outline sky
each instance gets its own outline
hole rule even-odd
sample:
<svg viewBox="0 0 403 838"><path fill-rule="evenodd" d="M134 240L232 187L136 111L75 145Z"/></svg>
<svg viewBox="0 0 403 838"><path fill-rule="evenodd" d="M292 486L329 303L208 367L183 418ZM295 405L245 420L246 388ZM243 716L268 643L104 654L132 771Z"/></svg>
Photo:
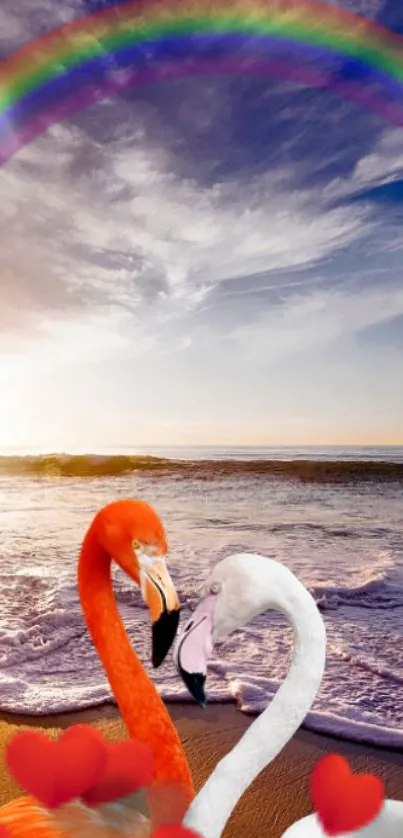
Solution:
<svg viewBox="0 0 403 838"><path fill-rule="evenodd" d="M50 129L0 169L0 449L93 450L117 447L192 445L403 444L403 131L362 107L325 92L267 78L205 77L162 82L95 105ZM2 58L33 37L93 8L89 0L61 4L53 0L3 0L0 12L0 54ZM403 33L403 10L395 0L361 0L342 4Z"/></svg>

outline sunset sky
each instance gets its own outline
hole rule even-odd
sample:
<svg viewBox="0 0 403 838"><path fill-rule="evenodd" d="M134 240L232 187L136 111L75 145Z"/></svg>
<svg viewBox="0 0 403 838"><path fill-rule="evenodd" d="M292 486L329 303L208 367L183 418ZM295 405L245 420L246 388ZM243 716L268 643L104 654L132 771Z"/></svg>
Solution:
<svg viewBox="0 0 403 838"><path fill-rule="evenodd" d="M0 171L0 450L15 446L70 450L116 446L195 444L403 444L403 133L369 111L325 93L265 79L203 78L157 84L92 107L56 127L24 149ZM2 57L27 40L90 8L90 3L77 0L71 8L54 0L1 0L0 47ZM363 2L354 7L403 33L403 7L395 0Z"/></svg>

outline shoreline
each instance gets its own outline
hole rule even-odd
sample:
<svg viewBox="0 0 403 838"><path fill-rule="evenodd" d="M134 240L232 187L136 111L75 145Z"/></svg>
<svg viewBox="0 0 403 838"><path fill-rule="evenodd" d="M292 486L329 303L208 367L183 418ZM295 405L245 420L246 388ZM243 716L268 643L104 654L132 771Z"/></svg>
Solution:
<svg viewBox="0 0 403 838"><path fill-rule="evenodd" d="M46 729L56 728L63 730L73 724L80 723L93 724L106 719L121 720L121 715L116 702L111 699L107 699L99 703L86 707L44 713L14 712L0 708L0 724ZM386 742L380 738L377 742L360 729L358 734L354 736L354 731L351 727L344 730L338 725L327 729L313 719L307 720L315 714L309 712L304 723L300 726L300 730L310 734L317 735L326 739L349 745L367 748L376 752L385 752L399 754L403 753L401 741L389 742L386 737ZM225 713L227 707L232 708L247 720L249 726L264 710L242 710L233 698L217 699L211 698L206 706L215 708L219 713L221 709ZM181 697L168 698L161 696L172 718L182 718L187 715L187 711L191 712L194 705L193 699L186 700Z"/></svg>
<svg viewBox="0 0 403 838"><path fill-rule="evenodd" d="M225 838L236 838L247 834L249 838L260 838L269 834L271 838L279 838L288 826L312 811L309 794L309 776L317 760L329 752L336 751L349 759L353 771L374 773L383 780L388 798L403 800L403 753L375 746L369 746L313 732L301 727L278 757L260 774L242 798L225 831ZM203 710L193 704L179 702L166 705L180 736L194 777L196 789L201 787L219 760L232 749L255 718L239 711L234 704L210 704ZM60 731L73 724L82 723L93 725L102 731L109 740L118 741L127 737L127 731L116 706L109 704L100 707L68 713L38 717L0 712L0 805L21 795L19 787L9 776L4 764L4 750L7 740L23 727L46 730L51 739L57 737Z"/></svg>

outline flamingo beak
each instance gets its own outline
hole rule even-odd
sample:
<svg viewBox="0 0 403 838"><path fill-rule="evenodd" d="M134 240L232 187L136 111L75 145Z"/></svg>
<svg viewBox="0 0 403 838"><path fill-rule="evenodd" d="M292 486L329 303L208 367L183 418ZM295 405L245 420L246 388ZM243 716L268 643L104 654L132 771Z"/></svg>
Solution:
<svg viewBox="0 0 403 838"><path fill-rule="evenodd" d="M140 581L143 598L149 609L152 622L152 666L157 669L163 662L171 647L176 635L179 623L180 609L178 597L164 560L159 557L140 565Z"/></svg>
<svg viewBox="0 0 403 838"><path fill-rule="evenodd" d="M214 596L209 595L200 601L177 641L174 652L174 657L178 672L186 687L197 703L203 708L206 704L206 698L204 689L206 678L208 661L213 648L213 613L215 602Z"/></svg>

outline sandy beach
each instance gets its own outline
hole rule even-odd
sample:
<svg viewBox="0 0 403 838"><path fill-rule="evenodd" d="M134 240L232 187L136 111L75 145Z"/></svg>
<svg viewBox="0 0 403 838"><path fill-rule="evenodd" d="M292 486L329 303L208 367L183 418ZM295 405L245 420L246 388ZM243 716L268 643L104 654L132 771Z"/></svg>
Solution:
<svg viewBox="0 0 403 838"><path fill-rule="evenodd" d="M335 750L348 757L354 770L374 772L383 779L388 797L403 800L403 753L381 749L377 749L312 733L301 729L280 755L256 780L241 800L226 829L225 838L239 838L246 835L250 838L279 838L288 826L311 811L309 795L309 774L316 761L325 754ZM254 719L241 713L232 705L211 704L204 710L189 704L170 704L169 711L177 727L189 761L197 790L202 785L220 758L228 752ZM28 717L0 714L0 805L22 794L20 788L9 776L5 768L3 756L7 740L22 726L46 729L50 736L57 736L61 728L80 722L90 723L101 729L110 741L122 739L128 735L116 707L107 707L56 716Z"/></svg>

